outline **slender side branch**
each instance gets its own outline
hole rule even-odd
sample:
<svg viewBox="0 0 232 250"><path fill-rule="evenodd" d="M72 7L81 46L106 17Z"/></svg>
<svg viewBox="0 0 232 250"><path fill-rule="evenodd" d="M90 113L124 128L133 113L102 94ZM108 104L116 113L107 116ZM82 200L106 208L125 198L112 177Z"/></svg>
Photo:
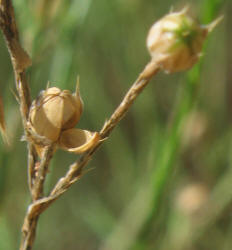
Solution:
<svg viewBox="0 0 232 250"><path fill-rule="evenodd" d="M22 238L20 248L20 250L25 250L32 249L33 244L35 239L36 229L39 217L43 210L43 203L39 203L39 207L37 202L39 199L42 200L44 183L48 169L49 164L54 152L55 146L55 144L52 144L48 146L47 145L43 153L43 156L40 162L38 162L39 166L36 174L37 175L30 179L35 181L33 182L35 183L30 183L31 190L33 202L29 207L25 217L24 222L22 229ZM30 163L29 161L29 165L30 167ZM28 170L31 171L31 169ZM47 202L48 204L48 199Z"/></svg>
<svg viewBox="0 0 232 250"><path fill-rule="evenodd" d="M35 177L35 165L37 157L37 155L35 151L34 147L32 143L28 143L28 164L27 168L28 174L28 184L30 192L32 195L33 185L33 181Z"/></svg>
<svg viewBox="0 0 232 250"><path fill-rule="evenodd" d="M107 138L115 127L125 115L130 107L138 96L146 86L149 82L153 75L159 72L159 64L151 61L145 68L138 78L128 91L120 104L116 109L109 119L104 125L100 132L101 141L96 145L88 152L83 155L79 160L71 165L68 172L64 177L60 179L54 188L51 192L51 195L61 194L65 192L69 187L81 177L83 168L84 168L91 158L93 154L97 149Z"/></svg>
<svg viewBox="0 0 232 250"><path fill-rule="evenodd" d="M35 238L36 227L40 214L45 210L56 200L64 193L68 190L70 186L80 179L83 174L84 174L83 170L87 163L91 160L92 156L98 148L108 137L114 128L120 121L124 116L134 101L146 86L149 82L153 75L159 72L159 65L155 63L150 62L145 68L136 81L129 90L123 99L121 103L116 109L108 121L104 125L100 133L101 139L98 144L97 144L87 152L77 161L71 165L68 171L64 177L59 180L51 192L48 197L45 197L38 199L42 195L43 179L37 179L37 182L32 189L36 189L37 195L32 203L29 207L26 215L22 229L23 234L21 244L20 250L26 250L31 249ZM38 176L42 176L46 173L46 169L53 152L53 145L48 146L44 154L43 159L40 166Z"/></svg>
<svg viewBox="0 0 232 250"><path fill-rule="evenodd" d="M105 123L100 133L102 139L104 139L108 137L111 132L117 124L124 116L127 112L130 107L138 96L146 86L154 75L159 72L160 68L159 67L159 63L157 62L151 61L151 62L147 64L147 65L143 71L135 82L131 87L125 96L120 104L111 116L109 120Z"/></svg>
<svg viewBox="0 0 232 250"><path fill-rule="evenodd" d="M33 184L32 195L33 201L35 201L42 197L43 197L43 187L46 175L48 171L48 167L51 159L53 155L55 147L55 144L50 144L52 145L46 146L46 147L43 153L43 154L42 158L40 162L38 162L38 167L34 183Z"/></svg>
<svg viewBox="0 0 232 250"><path fill-rule="evenodd" d="M104 125L100 132L101 139L99 143L93 147L90 151L86 152L78 161L74 163L70 166L69 170L65 176L59 180L51 192L49 198L51 195L55 199L62 194L74 183L81 177L83 173L83 169L87 164L91 158L94 153L98 148L107 138L110 134L116 125L117 125L127 112L130 107L138 96L146 86L154 74L155 75L159 70L159 65L150 62L145 68L133 85L131 87L125 96L120 104L116 109L108 121Z"/></svg>

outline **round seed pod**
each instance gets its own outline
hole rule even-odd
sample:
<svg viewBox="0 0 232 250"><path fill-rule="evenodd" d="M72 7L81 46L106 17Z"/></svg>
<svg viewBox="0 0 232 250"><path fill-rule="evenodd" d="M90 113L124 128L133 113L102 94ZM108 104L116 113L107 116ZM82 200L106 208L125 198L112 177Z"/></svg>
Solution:
<svg viewBox="0 0 232 250"><path fill-rule="evenodd" d="M203 43L208 33L218 22L218 20L211 25L205 26L200 25L194 20L186 14L187 10L186 8L179 12L169 14L165 16L155 23L151 28L148 34L147 41L147 47L152 58L155 61L159 64L162 69L169 73L177 72L189 69L197 62L201 54Z"/></svg>
<svg viewBox="0 0 232 250"><path fill-rule="evenodd" d="M78 88L76 93L72 95L69 90L65 90L61 91L60 89L55 87L51 87L41 93L39 97L34 101L31 107L29 114L29 120L30 126L33 131L39 135L44 137L54 142L58 140L59 137L62 130L67 129L73 128L78 122L80 118L83 108L82 102Z"/></svg>

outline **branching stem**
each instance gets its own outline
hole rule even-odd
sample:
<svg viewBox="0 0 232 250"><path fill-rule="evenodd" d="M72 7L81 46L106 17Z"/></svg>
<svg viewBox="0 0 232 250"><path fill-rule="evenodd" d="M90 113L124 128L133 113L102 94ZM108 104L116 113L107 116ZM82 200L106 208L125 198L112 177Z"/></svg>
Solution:
<svg viewBox="0 0 232 250"><path fill-rule="evenodd" d="M30 139L31 132L28 130L27 125L29 111L31 103L30 93L28 84L26 80L26 69L31 63L30 58L20 45L18 32L15 19L13 8L10 0L0 0L0 27L4 35L11 59L15 75L16 85L19 97L20 108L26 139L28 142L28 183L32 198L32 202L29 206L25 216L22 231L22 238L20 248L20 250L31 250L35 239L36 229L39 217L44 210L46 209L75 183L84 174L83 170L101 144L107 139L112 131L115 127L125 115L135 100L146 86L150 80L159 70L159 63L153 61L149 62L138 78L128 91L120 104L113 113L108 121L105 122L100 132L100 136L101 140L85 153L75 162L70 166L65 176L60 179L46 198L43 193L43 188L49 164L54 152L55 145L50 143L46 144L40 163L37 160L37 154L33 144ZM38 165L38 169L35 168L36 164Z"/></svg>

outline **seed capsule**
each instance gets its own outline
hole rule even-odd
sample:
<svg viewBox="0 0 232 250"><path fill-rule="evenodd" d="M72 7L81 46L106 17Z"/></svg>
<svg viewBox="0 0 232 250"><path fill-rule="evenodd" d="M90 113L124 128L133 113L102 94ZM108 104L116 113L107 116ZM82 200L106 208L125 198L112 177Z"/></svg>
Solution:
<svg viewBox="0 0 232 250"><path fill-rule="evenodd" d="M61 91L59 88L53 87L42 92L38 98L34 101L29 114L29 120L31 128L34 132L41 136L43 136L50 140L54 142L58 140L59 137L62 130L72 128L76 125L80 118L82 111L83 105L78 91L73 95L67 90Z"/></svg>
<svg viewBox="0 0 232 250"><path fill-rule="evenodd" d="M79 91L79 84L77 81L77 88L75 94L71 94L70 91L66 90L61 91L60 89L55 87L49 88L42 92L39 96L33 103L29 113L29 130L38 155L41 157L43 153L44 146L56 141L57 146L66 151L71 152L76 154L80 154L90 149L98 143L100 139L100 136L98 132L92 132L85 130L74 128L78 122L82 113L83 105Z"/></svg>
<svg viewBox="0 0 232 250"><path fill-rule="evenodd" d="M163 69L168 73L171 73L189 69L197 62L201 54L203 43L207 35L214 27L220 20L218 19L212 23L206 26L201 26L194 20L186 14L187 8L179 12L168 14L162 18L152 26L149 32L147 39L147 46L153 61L156 61L160 66Z"/></svg>
<svg viewBox="0 0 232 250"><path fill-rule="evenodd" d="M92 132L75 128L74 128L63 131L58 142L59 147L66 151L71 152L76 154L80 154L88 150L94 146L100 139L99 133L97 132Z"/></svg>

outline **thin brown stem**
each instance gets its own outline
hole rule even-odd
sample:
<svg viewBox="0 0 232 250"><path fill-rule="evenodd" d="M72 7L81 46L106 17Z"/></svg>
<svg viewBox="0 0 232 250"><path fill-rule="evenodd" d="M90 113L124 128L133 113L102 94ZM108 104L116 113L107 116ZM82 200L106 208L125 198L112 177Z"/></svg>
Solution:
<svg viewBox="0 0 232 250"><path fill-rule="evenodd" d="M14 10L12 4L10 0L0 0L0 27L3 33L10 55L14 71L15 77L16 88L19 96L20 110L23 124L26 137L28 136L27 129L27 121L29 110L31 104L31 100L30 93L28 85L26 78L26 68L31 65L31 61L28 55L21 46L19 39L19 35L15 19ZM33 146L29 143L29 148L32 150L29 150L30 164L29 162L30 168L30 175L28 175L29 181L29 186L31 191L31 179L32 174L31 173L33 169L32 164L35 153Z"/></svg>
<svg viewBox="0 0 232 250"><path fill-rule="evenodd" d="M35 172L34 170L36 162L37 156L35 150L35 149L32 143L28 143L28 164L27 168L28 172L28 185L31 195L32 193L33 185L33 181L35 177Z"/></svg>
<svg viewBox="0 0 232 250"><path fill-rule="evenodd" d="M104 125L100 133L101 139L98 144L97 144L82 156L78 161L74 163L70 166L69 170L64 177L59 180L53 189L48 197L42 198L42 190L44 179L37 179L37 184L34 185L33 190L36 194L34 201L30 206L28 210L24 221L22 242L21 245L21 250L31 249L35 236L35 229L39 215L45 210L56 200L64 193L78 180L80 179L83 174L83 169L91 159L93 155L101 144L106 140L116 125L117 125L127 112L130 107L148 83L152 76L158 73L159 69L158 65L154 65L151 61L145 68L136 81L129 90L118 107L116 109L108 121ZM44 153L39 170L38 177L45 177L47 168L53 152L53 146L48 146ZM26 248L27 244L31 248Z"/></svg>
<svg viewBox="0 0 232 250"><path fill-rule="evenodd" d="M125 96L120 104L116 109L109 119L104 125L100 132L101 138L104 139L108 137L111 132L118 123L124 116L127 112L130 107L134 102L134 101L146 86L149 82L152 76L159 72L159 67L157 62L157 64L152 61L151 62L147 64L147 65L143 71L135 82L131 87Z"/></svg>
<svg viewBox="0 0 232 250"><path fill-rule="evenodd" d="M82 156L78 161L74 163L70 166L69 170L64 177L59 180L53 189L50 194L53 197L59 196L62 194L74 183L83 175L83 169L91 159L93 154L98 148L107 138L115 127L125 115L130 107L138 96L146 86L154 74L158 73L159 69L158 65L152 63L151 61L145 68L138 78L128 91L120 104L113 113L108 121L104 125L100 132L100 135L102 140L89 151Z"/></svg>
<svg viewBox="0 0 232 250"><path fill-rule="evenodd" d="M84 168L92 157L92 156L98 148L107 138L110 134L114 128L120 121L124 116L134 101L142 91L148 83L152 76L158 72L159 68L154 66L151 61L146 67L142 73L136 81L129 90L118 107L116 109L108 121L104 125L100 133L102 140L89 151L82 156L78 161L74 163L70 166L69 170L64 177L59 180L53 189L48 197L38 198L42 195L40 188L43 187L43 180L37 190L40 190L37 194L40 194L40 196L37 195L33 203L30 205L25 218L23 227L22 231L23 233L21 245L20 250L26 250L31 249L35 238L36 227L38 220L40 214L45 210L74 184L78 180L80 179L83 174L83 170ZM50 146L45 150L43 159L45 159L41 161L40 171L42 172L37 175L41 176L47 171L45 171L49 161L52 154L53 147ZM152 74L148 72L148 68L150 71L152 66ZM39 184L35 184L34 189L35 187Z"/></svg>
<svg viewBox="0 0 232 250"><path fill-rule="evenodd" d="M31 61L29 56L28 55L21 46L20 43L19 39L19 35L15 19L14 10L12 4L10 0L1 0L0 3L0 26L5 38L8 49L10 54L13 67L15 72L18 76L22 71L22 78L24 82L24 73L25 69L29 67L31 65ZM16 83L18 78L19 77L16 77Z"/></svg>
<svg viewBox="0 0 232 250"><path fill-rule="evenodd" d="M36 234L36 230L39 217L39 215L33 216L35 217L30 218L27 216L25 217L25 221L27 221L27 228L22 229L22 238L20 248L20 250L30 250L32 249ZM28 213L27 215L29 215Z"/></svg>
<svg viewBox="0 0 232 250"><path fill-rule="evenodd" d="M51 145L45 147L42 158L39 164L35 179L34 184L33 182L32 195L33 201L35 201L42 197L43 197L43 187L47 172L48 172L48 168L49 164L54 152L55 144L51 144Z"/></svg>
<svg viewBox="0 0 232 250"><path fill-rule="evenodd" d="M20 110L24 129L26 138L27 139L29 135L27 128L27 122L31 101L30 93L28 84L26 78L26 68L31 65L31 61L28 55L21 46L19 39L19 35L15 19L14 10L12 4L10 0L0 0L0 27L3 33L10 55L15 76L16 89L17 89L19 97ZM39 215L33 217L30 221L25 219L25 221L28 221L30 226L27 227L28 230L23 231L23 237L21 248L27 250L31 249L34 241L36 228ZM34 147L28 139L28 180L29 188L32 195L33 185L33 179L35 176L35 169L36 155ZM43 181L38 181L37 190L39 195L42 191ZM46 169L47 162L43 162L44 169Z"/></svg>
<svg viewBox="0 0 232 250"><path fill-rule="evenodd" d="M30 183L31 190L33 202L29 206L28 210L24 219L24 223L22 229L22 238L20 248L20 250L27 250L32 249L33 244L35 239L36 229L39 217L42 212L44 208L49 202L47 199L47 203L41 202L38 203L38 201L43 201L42 196L43 198L43 189L46 176L48 169L49 164L54 152L55 144L51 144L44 149L43 156L40 162L38 162L39 166L36 174L37 175L30 179L35 181L33 182L35 183Z"/></svg>

